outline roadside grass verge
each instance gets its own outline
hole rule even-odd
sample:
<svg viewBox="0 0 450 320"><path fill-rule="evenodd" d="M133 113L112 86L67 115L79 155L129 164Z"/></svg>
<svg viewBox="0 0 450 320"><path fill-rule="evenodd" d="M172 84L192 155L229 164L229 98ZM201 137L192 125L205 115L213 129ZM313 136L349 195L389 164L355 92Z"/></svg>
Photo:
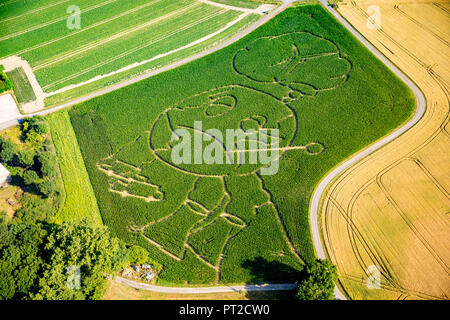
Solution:
<svg viewBox="0 0 450 320"><path fill-rule="evenodd" d="M254 9L258 7L258 6L262 4L261 1L259 4L257 1L247 0L212 0L212 2L214 2L227 5L238 7Z"/></svg>

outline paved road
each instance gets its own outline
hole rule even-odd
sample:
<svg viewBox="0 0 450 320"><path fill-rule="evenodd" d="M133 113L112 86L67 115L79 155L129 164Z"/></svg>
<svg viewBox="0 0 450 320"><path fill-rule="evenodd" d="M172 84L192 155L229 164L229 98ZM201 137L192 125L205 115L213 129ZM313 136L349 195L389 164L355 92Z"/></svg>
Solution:
<svg viewBox="0 0 450 320"><path fill-rule="evenodd" d="M44 115L84 102L91 99L108 93L137 82L183 65L220 50L239 40L255 30L288 7L291 3L299 0L282 0L283 4L273 10L268 14L264 16L255 23L251 25L235 36L217 46L179 61L153 71L148 72L120 83L111 86L98 91L76 99L53 108L26 115L27 116ZM0 123L0 130L5 129L16 124L26 116L21 115L13 119L6 122Z"/></svg>
<svg viewBox="0 0 450 320"><path fill-rule="evenodd" d="M113 280L124 285L143 290L168 293L190 294L213 293L231 292L248 291L281 291L292 290L296 288L296 284L278 284L256 285L243 285L231 286L209 287L200 287L194 288L180 287L167 287L147 284L127 279L118 276Z"/></svg>
<svg viewBox="0 0 450 320"><path fill-rule="evenodd" d="M342 17L328 5L326 0L320 0L323 6L346 28L363 44L376 56L410 88L416 96L417 104L417 109L412 119L402 127L363 150L358 153L337 167L321 180L314 193L310 205L310 223L314 246L318 257L322 259L326 259L325 251L321 240L320 231L318 220L319 204L321 198L329 183L344 171L355 164L359 161L382 147L397 138L415 125L422 117L426 109L426 104L425 97L417 86L397 68L369 42L361 35ZM336 286L335 293L336 298L341 299L345 299L344 295Z"/></svg>

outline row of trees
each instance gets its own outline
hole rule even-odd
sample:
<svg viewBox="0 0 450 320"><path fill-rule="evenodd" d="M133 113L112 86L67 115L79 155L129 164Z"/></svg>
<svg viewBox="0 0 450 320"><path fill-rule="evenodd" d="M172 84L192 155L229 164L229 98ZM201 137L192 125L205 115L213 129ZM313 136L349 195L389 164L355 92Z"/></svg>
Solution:
<svg viewBox="0 0 450 320"><path fill-rule="evenodd" d="M0 225L0 299L51 299L55 300L92 299L101 299L104 293L106 284L105 277L118 270L130 263L145 262L148 252L137 246L128 248L116 238L112 237L106 227L99 227L91 226L84 222L79 224L65 223L61 225L42 223L12 223Z"/></svg>

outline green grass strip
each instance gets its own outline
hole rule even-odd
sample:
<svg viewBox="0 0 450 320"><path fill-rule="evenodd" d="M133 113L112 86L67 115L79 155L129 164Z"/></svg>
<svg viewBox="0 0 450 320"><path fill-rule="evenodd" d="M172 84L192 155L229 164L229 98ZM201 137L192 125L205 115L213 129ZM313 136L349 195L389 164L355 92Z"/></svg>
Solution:
<svg viewBox="0 0 450 320"><path fill-rule="evenodd" d="M102 220L95 196L86 169L67 110L49 115L48 119L50 126L58 160L60 167L65 189L66 199L62 210L56 218L56 222L71 221L79 221L85 218L97 225L102 225Z"/></svg>

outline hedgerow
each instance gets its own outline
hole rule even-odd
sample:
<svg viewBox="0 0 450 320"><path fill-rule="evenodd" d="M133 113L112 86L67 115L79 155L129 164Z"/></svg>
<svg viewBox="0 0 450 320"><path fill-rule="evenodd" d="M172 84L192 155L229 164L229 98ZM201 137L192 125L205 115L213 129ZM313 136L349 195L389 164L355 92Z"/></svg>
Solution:
<svg viewBox="0 0 450 320"><path fill-rule="evenodd" d="M12 90L14 89L14 86L12 82L7 75L7 74L0 69L0 93Z"/></svg>

